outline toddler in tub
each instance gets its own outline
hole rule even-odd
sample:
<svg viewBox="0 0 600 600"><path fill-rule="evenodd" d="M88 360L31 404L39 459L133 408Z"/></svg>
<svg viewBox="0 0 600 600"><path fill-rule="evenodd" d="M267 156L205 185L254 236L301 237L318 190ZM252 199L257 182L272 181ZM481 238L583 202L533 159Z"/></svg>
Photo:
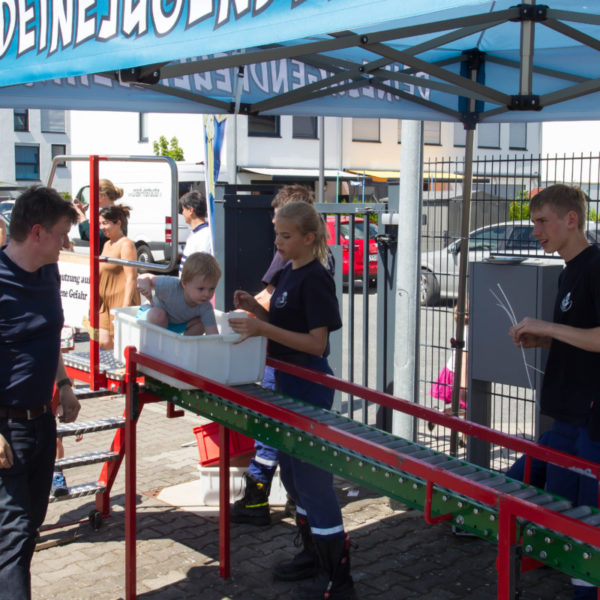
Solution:
<svg viewBox="0 0 600 600"><path fill-rule="evenodd" d="M210 301L214 295L217 284L221 276L221 270L217 261L212 255L197 251L186 258L181 275L181 279L171 276L159 276L152 274L143 274L138 277L137 284L140 294L147 298L151 304L141 306L136 317L156 325L186 335L218 334L214 311Z"/></svg>

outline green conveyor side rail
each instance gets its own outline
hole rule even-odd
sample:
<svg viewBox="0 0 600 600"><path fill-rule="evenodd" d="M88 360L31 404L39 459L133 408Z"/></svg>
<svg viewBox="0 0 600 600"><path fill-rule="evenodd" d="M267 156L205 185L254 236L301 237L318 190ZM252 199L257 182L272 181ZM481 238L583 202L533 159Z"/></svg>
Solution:
<svg viewBox="0 0 600 600"><path fill-rule="evenodd" d="M286 453L316 465L341 477L420 510L424 510L427 481L322 438L298 429L231 401L198 389L182 390L146 376L146 391L185 409L221 424L233 430L266 443ZM234 389L367 440L409 457L446 470L492 489L499 493L506 493L596 527L600 526L600 510L587 506L572 507L569 501L505 476L395 436L387 432L362 424L333 412L288 397L255 384L248 384ZM566 574L600 586L600 549L537 525L517 520L523 537L522 553ZM434 486L431 507L431 517L452 514L449 522L494 544L498 539L498 512L495 508L473 500L450 489Z"/></svg>

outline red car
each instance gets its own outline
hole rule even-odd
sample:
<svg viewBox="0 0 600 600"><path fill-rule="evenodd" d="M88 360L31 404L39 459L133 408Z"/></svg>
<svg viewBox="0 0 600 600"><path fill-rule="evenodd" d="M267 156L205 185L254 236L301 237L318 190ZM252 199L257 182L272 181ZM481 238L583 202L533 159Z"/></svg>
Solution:
<svg viewBox="0 0 600 600"><path fill-rule="evenodd" d="M338 244L342 246L343 258L342 272L344 281L348 281L349 269L350 218L346 215L340 216L339 223L339 238L336 243L335 236L336 217L332 215L328 215L326 221L328 232L328 244L333 245ZM364 219L357 217L354 220L354 248L353 252L354 266L354 275L355 279L363 279L364 233ZM375 281L377 274L377 269L378 249L375 237L378 233L377 228L373 223L369 223L369 227L368 272L370 281Z"/></svg>

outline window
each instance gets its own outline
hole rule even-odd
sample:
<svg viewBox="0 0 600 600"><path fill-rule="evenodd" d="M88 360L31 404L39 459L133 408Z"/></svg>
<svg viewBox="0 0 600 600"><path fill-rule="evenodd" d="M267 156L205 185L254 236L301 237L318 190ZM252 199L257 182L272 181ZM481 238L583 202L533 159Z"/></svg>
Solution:
<svg viewBox="0 0 600 600"><path fill-rule="evenodd" d="M466 144L466 131L464 127L463 123L454 123L454 147L464 147Z"/></svg>
<svg viewBox="0 0 600 600"><path fill-rule="evenodd" d="M65 133L65 111L61 110L41 110L41 131L48 133Z"/></svg>
<svg viewBox="0 0 600 600"><path fill-rule="evenodd" d="M441 123L433 121L424 121L423 128L423 143L429 145L441 145Z"/></svg>
<svg viewBox="0 0 600 600"><path fill-rule="evenodd" d="M248 118L248 135L251 137L280 137L280 120L279 116L250 115Z"/></svg>
<svg viewBox="0 0 600 600"><path fill-rule="evenodd" d="M512 149L527 150L527 123L509 123L509 148Z"/></svg>
<svg viewBox="0 0 600 600"><path fill-rule="evenodd" d="M293 138L310 139L318 139L318 128L317 117L303 116L293 116Z"/></svg>
<svg viewBox="0 0 600 600"><path fill-rule="evenodd" d="M355 240L364 240L364 228L363 221L355 221L354 228L354 232ZM350 224L346 222L344 223L340 223L340 229L339 229L341 237L345 240L350 240ZM377 227L373 223L369 223L368 228L368 235L370 239L374 239L378 234Z"/></svg>
<svg viewBox="0 0 600 600"><path fill-rule="evenodd" d="M378 118L352 118L352 141L369 142L380 142L380 122Z"/></svg>
<svg viewBox="0 0 600 600"><path fill-rule="evenodd" d="M145 143L149 141L148 134L147 118L147 114L140 112L138 115L138 143Z"/></svg>
<svg viewBox="0 0 600 600"><path fill-rule="evenodd" d="M14 109L14 131L29 131L29 126L28 109Z"/></svg>
<svg viewBox="0 0 600 600"><path fill-rule="evenodd" d="M39 145L15 145L15 175L17 180L40 180L39 152Z"/></svg>
<svg viewBox="0 0 600 600"><path fill-rule="evenodd" d="M483 148L500 148L500 123L482 123L477 127L478 137L478 147Z"/></svg>
<svg viewBox="0 0 600 600"><path fill-rule="evenodd" d="M66 144L51 144L51 154L52 160L57 156L62 155L66 155ZM65 161L56 164L58 168L64 168L67 166Z"/></svg>
<svg viewBox="0 0 600 600"><path fill-rule="evenodd" d="M479 251L484 250L497 251L500 245L506 238L506 225L500 225L498 226L487 227L470 235L469 244L469 251Z"/></svg>
<svg viewBox="0 0 600 600"><path fill-rule="evenodd" d="M532 249L536 250L540 248L540 244L533 235L533 226L526 225L528 226L515 226L506 245L507 249L514 250L525 250Z"/></svg>

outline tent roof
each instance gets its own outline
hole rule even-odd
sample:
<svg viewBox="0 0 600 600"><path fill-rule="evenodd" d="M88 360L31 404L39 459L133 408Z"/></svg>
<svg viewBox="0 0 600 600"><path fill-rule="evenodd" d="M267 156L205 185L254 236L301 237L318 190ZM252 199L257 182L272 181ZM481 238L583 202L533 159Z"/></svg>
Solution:
<svg viewBox="0 0 600 600"><path fill-rule="evenodd" d="M259 0L208 2L174 0L168 6L154 0L139 0L135 7L127 0L104 0L58 3L34 0L24 12L17 11L17 0L4 0L0 14L0 106L173 112L320 115L446 120L464 120L466 113L478 112L477 121L524 121L592 119L600 118L600 0L550 0L544 5L514 4L514 0L297 0L290 2ZM477 82L468 78L464 67L483 61ZM479 102L468 112L459 97Z"/></svg>

